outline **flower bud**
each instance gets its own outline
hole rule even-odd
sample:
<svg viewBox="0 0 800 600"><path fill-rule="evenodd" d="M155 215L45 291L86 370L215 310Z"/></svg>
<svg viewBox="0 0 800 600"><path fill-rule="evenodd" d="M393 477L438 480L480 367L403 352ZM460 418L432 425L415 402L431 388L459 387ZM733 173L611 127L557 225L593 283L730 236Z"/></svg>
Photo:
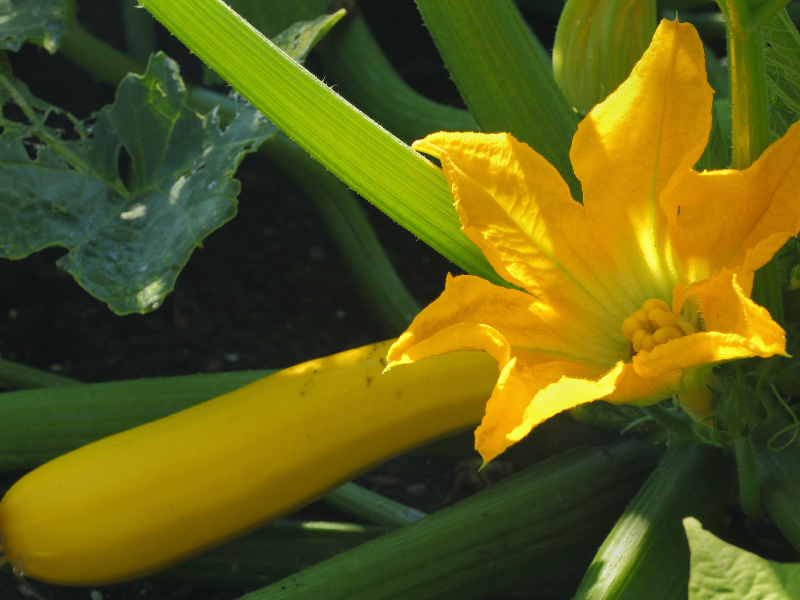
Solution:
<svg viewBox="0 0 800 600"><path fill-rule="evenodd" d="M581 114L586 114L596 104L602 101L625 80L650 43L656 28L656 0L567 0L557 28L553 53L553 68L555 79L574 108Z"/></svg>

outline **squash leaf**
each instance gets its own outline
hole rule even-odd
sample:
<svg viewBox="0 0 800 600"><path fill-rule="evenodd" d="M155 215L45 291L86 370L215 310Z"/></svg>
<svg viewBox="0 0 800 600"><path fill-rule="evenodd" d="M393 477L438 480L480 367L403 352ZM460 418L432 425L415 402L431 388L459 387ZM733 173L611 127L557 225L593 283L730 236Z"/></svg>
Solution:
<svg viewBox="0 0 800 600"><path fill-rule="evenodd" d="M766 560L724 542L702 528L701 524L695 519L690 517L683 520L691 551L689 591L689 600L789 600L800 598L800 564L782 564Z"/></svg>
<svg viewBox="0 0 800 600"><path fill-rule="evenodd" d="M773 142L782 136L790 126L800 118L800 35L784 9L763 28L763 34L767 47L765 53L768 87L770 95L770 133Z"/></svg>
<svg viewBox="0 0 800 600"><path fill-rule="evenodd" d="M0 0L0 50L18 51L25 41L37 43L41 45L51 53L55 53L58 47L60 37L66 33L66 28L62 21L62 14L64 10L64 0Z"/></svg>
<svg viewBox="0 0 800 600"><path fill-rule="evenodd" d="M215 109L203 117L186 106L187 92L176 63L161 53L152 57L144 76L128 75L119 85L115 102L83 121L31 95L25 84L12 76L7 64L0 68L0 100L11 106L18 119L0 116L0 223L0 256L19 259L46 247L61 246L70 250L57 264L72 275L81 286L119 314L144 313L156 309L171 290L195 247L209 234L235 216L240 184L232 178L242 158L277 130L251 106L243 106L223 132ZM124 150L131 159L126 183L120 173L120 155ZM64 134L64 122L72 127Z"/></svg>

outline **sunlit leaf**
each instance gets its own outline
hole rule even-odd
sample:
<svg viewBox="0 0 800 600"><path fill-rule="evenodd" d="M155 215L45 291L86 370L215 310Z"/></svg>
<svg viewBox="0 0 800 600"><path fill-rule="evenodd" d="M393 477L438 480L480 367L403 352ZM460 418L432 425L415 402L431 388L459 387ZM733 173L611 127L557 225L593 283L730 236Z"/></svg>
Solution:
<svg viewBox="0 0 800 600"><path fill-rule="evenodd" d="M684 523L691 550L689 592L689 600L791 600L800 597L800 564L782 564L766 560L722 541L710 533L702 529L700 522L693 518L685 518Z"/></svg>
<svg viewBox="0 0 800 600"><path fill-rule="evenodd" d="M216 110L203 117L186 106L187 91L174 62L161 53L153 57L144 76L129 75L120 83L115 102L84 122L32 96L24 84L13 77L7 67L0 75L0 100L13 104L22 117L14 121L3 115L0 139L0 256L18 259L49 246L60 246L70 250L57 264L73 275L80 285L119 314L150 311L160 306L192 252L206 236L235 216L239 182L232 178L245 153L252 151L276 130L253 107L243 107L224 131L220 131ZM119 171L119 157L122 150L130 157L130 172L124 184ZM71 126L67 135L55 126Z"/></svg>
<svg viewBox="0 0 800 600"><path fill-rule="evenodd" d="M14 51L19 50L22 44L28 41L40 44L46 48L50 53L54 53L58 47L60 37L67 32L62 20L62 14L64 10L64 0L0 0L0 49Z"/></svg>

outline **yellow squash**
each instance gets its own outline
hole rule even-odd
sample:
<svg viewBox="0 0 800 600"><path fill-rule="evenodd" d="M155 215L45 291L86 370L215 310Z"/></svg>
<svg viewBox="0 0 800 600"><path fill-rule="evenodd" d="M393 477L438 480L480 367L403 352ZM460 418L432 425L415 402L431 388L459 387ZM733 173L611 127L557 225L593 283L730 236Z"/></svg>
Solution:
<svg viewBox="0 0 800 600"><path fill-rule="evenodd" d="M154 422L92 443L43 465L18 481L0 501L0 542L4 556L19 574L51 583L70 585L99 585L131 579L155 572L270 522L315 499L368 468L407 449L478 423L498 375L496 363L481 352L461 352L431 359L381 374L390 342L383 342L295 366L215 399Z"/></svg>

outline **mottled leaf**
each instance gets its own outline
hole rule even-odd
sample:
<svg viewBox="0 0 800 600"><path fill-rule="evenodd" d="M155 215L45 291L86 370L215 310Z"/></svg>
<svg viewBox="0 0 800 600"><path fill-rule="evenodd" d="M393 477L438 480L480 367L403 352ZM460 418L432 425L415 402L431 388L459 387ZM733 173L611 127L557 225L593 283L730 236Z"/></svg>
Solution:
<svg viewBox="0 0 800 600"><path fill-rule="evenodd" d="M161 53L152 57L145 76L128 75L119 85L115 102L83 122L35 97L6 69L0 75L0 100L11 101L24 117L16 121L0 118L3 129L0 140L0 256L17 259L49 246L62 246L70 251L58 261L90 293L107 303L118 314L154 311L173 288L178 275L196 246L209 234L235 216L239 182L232 178L243 157L277 130L252 107L244 106L223 132L219 127L216 109L203 117L186 106L187 91L174 62ZM123 149L130 158L130 172L124 184L119 172L119 157ZM71 124L71 131L65 134L50 122L59 119Z"/></svg>
<svg viewBox="0 0 800 600"><path fill-rule="evenodd" d="M66 28L62 21L62 14L64 10L64 0L0 0L0 49L4 50L17 51L25 41L37 43L43 46L52 54L57 50L60 37L66 33Z"/></svg>
<svg viewBox="0 0 800 600"><path fill-rule="evenodd" d="M800 564L782 564L766 560L724 542L702 528L701 524L695 519L690 517L683 520L691 550L689 592L689 600L791 600L800 598Z"/></svg>
<svg viewBox="0 0 800 600"><path fill-rule="evenodd" d="M770 133L772 141L782 137L791 124L800 119L800 35L784 9L762 29L767 46L765 54L768 87L770 95Z"/></svg>

